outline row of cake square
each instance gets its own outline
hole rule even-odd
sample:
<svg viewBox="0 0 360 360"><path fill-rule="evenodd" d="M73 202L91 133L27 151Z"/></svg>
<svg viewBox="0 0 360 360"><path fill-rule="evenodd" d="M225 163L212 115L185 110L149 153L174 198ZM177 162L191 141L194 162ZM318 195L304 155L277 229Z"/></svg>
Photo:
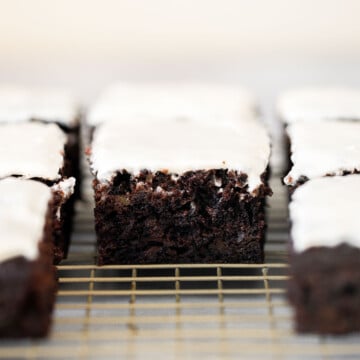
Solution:
<svg viewBox="0 0 360 360"><path fill-rule="evenodd" d="M360 211L360 129L360 98L359 91L345 88L335 89L331 88L317 89L310 88L291 91L283 94L278 103L279 114L284 122L288 139L291 169L284 179L285 184L290 186L290 211L291 233L290 271L292 278L289 285L289 298L295 309L296 329L301 332L333 333L343 333L360 330L360 312L358 308L360 289L360 229L358 215Z"/></svg>
<svg viewBox="0 0 360 360"><path fill-rule="evenodd" d="M263 246L265 230L265 199L271 192L267 183L270 148L270 142L264 126L259 119L257 101L249 92L234 88L194 84L178 86L130 85L123 84L106 92L91 110L88 120L92 141L89 151L91 167L95 177L94 186L96 204L95 217L98 240L98 264L116 263L237 262L261 262L263 258ZM356 119L356 93L351 90L327 89L301 91L284 97L279 104L280 113L285 120L289 106L293 116L287 128L293 150L295 143L299 155L293 159L298 168L286 177L286 182L297 187L306 180L327 175L357 171L357 123L332 121L323 126L323 120ZM44 122L57 122L67 135L67 146L63 146L66 155L69 151L69 137L78 135L78 123L73 120L64 121L60 115L45 117L46 112L35 111L40 100L25 100L32 105L31 110L16 113L22 102L18 99L13 108L9 105L6 109L8 121L21 123L2 125L4 142L20 131L23 135L19 147L23 152L4 176L19 175L25 178L40 178L63 195L65 188L71 189L72 185L59 180L74 173L75 166L70 167L70 172L59 171L56 161L51 161L42 150L59 144L54 136L45 135L51 145L42 145L35 140L44 138L40 129L51 128L49 124L23 123L28 119ZM348 191L337 206L354 205L358 201L349 195L356 187L358 178L348 177L342 180L316 179L296 190L293 199L309 188L310 192L299 205L301 214L311 214L310 208L321 208L321 199L332 191L337 193L345 186ZM322 265L322 251L318 251L319 244L311 242L293 256L293 268L302 272L302 254L308 260L307 249L315 250L315 260ZM311 117L291 108L299 97L300 108L306 106L306 99L310 97L312 109L318 114L311 122L305 121ZM41 176L34 176L35 166L25 167L28 154L42 171ZM338 147L325 146L336 140L336 135L341 138ZM330 254L334 253L325 238L323 246ZM337 106L325 106L330 99L337 100ZM341 107L352 108L349 112L338 115ZM326 211L321 219L327 220L331 213ZM36 147L35 156L25 151ZM351 259L356 259L356 251L351 251ZM339 249L348 255L349 247ZM75 149L79 142L75 140L71 143ZM298 236L293 236L295 250ZM16 145L10 152L17 154ZM318 183L318 191L311 190ZM335 238L342 241L342 237L335 234ZM300 153L309 148L311 153ZM322 142L316 145L317 136ZM290 105L285 100L291 97Z"/></svg>
<svg viewBox="0 0 360 360"><path fill-rule="evenodd" d="M29 336L34 337L45 336L49 330L57 285L54 264L65 257L68 249L73 215L75 179L78 175L78 152L79 114L71 97L59 90L49 90L43 91L12 86L2 86L0 90L0 230L2 240L0 247L0 282L1 286L0 329L0 336L13 337Z"/></svg>

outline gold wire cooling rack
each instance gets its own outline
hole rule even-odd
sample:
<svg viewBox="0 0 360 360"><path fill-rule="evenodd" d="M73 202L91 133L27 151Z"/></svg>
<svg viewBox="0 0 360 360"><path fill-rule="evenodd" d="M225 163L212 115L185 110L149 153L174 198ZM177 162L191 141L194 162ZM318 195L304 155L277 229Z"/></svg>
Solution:
<svg viewBox="0 0 360 360"><path fill-rule="evenodd" d="M0 358L15 359L113 359L118 358L131 359L242 358L298 359L309 358L333 359L338 358L357 359L360 355L359 335L339 337L298 336L292 330L292 314L284 296L287 279L286 250L287 231L286 196L279 182L273 181L274 196L270 201L271 210L268 215L269 228L266 249L266 263L259 265L243 265L239 264L112 266L98 267L94 265L94 235L89 204L79 204L75 233L69 259L59 266L59 286L52 333L48 340L1 341Z"/></svg>

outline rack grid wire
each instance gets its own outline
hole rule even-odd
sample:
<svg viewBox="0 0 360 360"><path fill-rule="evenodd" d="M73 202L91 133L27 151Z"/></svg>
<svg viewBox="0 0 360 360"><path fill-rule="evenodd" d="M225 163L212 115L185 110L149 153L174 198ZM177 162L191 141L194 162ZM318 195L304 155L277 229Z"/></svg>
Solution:
<svg viewBox="0 0 360 360"><path fill-rule="evenodd" d="M269 201L267 242L265 247L266 263L253 265L243 264L139 265L95 266L95 238L91 213L91 201L79 203L74 236L69 258L58 267L59 283L52 333L47 340L0 341L0 358L11 359L113 359L117 358L142 359L228 358L289 359L357 359L360 355L360 344L358 334L341 337L321 337L313 335L296 335L293 330L291 310L286 301L285 291L288 279L286 259L287 227L287 196L279 180L272 180L274 195Z"/></svg>

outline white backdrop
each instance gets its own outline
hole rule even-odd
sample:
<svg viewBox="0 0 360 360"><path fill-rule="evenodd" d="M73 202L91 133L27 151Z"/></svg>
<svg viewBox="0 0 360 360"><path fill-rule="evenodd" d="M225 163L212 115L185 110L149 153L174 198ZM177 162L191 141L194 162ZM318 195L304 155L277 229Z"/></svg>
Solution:
<svg viewBox="0 0 360 360"><path fill-rule="evenodd" d="M290 82L331 81L333 76L340 82L358 82L359 74L334 74L344 67L356 68L360 58L360 1L352 0L163 0L0 0L0 80L45 84L50 83L73 86L86 98L93 96L98 88L115 78L139 80L195 78L222 81L242 81L256 88L276 75L278 85ZM287 77L294 77L294 81L286 81ZM320 73L311 71L317 67ZM316 75L306 76L309 71Z"/></svg>
<svg viewBox="0 0 360 360"><path fill-rule="evenodd" d="M274 122L273 103L278 92L287 87L308 84L329 84L360 85L360 0L119 0L0 0L0 81L39 85L54 85L70 87L85 102L90 102L103 87L116 80L150 81L183 80L190 79L210 81L238 83L253 89L260 97L266 118L272 125L276 137L280 126Z"/></svg>

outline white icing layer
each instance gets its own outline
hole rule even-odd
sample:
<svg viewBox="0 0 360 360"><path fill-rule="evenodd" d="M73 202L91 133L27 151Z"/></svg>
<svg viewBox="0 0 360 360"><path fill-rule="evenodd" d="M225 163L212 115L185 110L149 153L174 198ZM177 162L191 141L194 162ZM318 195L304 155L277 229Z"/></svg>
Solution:
<svg viewBox="0 0 360 360"><path fill-rule="evenodd" d="M341 177L329 177L312 180L297 188L293 194L290 206L290 216L292 223L291 234L295 251L300 252L312 247L321 246L333 247L342 243L346 243L356 247L360 247L360 223L359 219L360 209L360 175L350 175Z"/></svg>
<svg viewBox="0 0 360 360"><path fill-rule="evenodd" d="M305 176L310 179L321 177L327 175L341 175L346 171L352 172L355 170L360 170L360 122L344 122L332 121L327 123L321 122L300 122L289 125L287 129L291 144L291 159L293 166L291 170L284 180L287 185L295 185L301 176Z"/></svg>
<svg viewBox="0 0 360 360"><path fill-rule="evenodd" d="M128 84L124 83L110 87L105 91L90 111L88 118L89 125L94 126L106 122L127 123L131 121L146 121L170 119L195 120L208 123L212 122L219 123L227 122L234 123L245 120L256 118L257 114L257 102L253 95L247 90L231 86L189 83L171 84Z"/></svg>
<svg viewBox="0 0 360 360"><path fill-rule="evenodd" d="M277 106L278 112L281 118L284 122L289 124L300 121L311 121L326 120L343 119L360 120L360 89L356 89L343 87L306 87L288 91L282 94L279 98Z"/></svg>
<svg viewBox="0 0 360 360"><path fill-rule="evenodd" d="M144 169L153 171L166 170L171 173L180 174L192 170L205 170L226 168L248 174L249 193L253 191L262 183L260 176L265 171L269 161L270 149L270 141L264 126L256 121L242 122L235 126L221 126L214 124L205 124L198 122L171 122L165 121L152 122L148 126L131 123L126 125L111 123L107 123L100 126L95 130L90 159L92 170L100 181L110 181L116 171L125 169L129 172L137 174Z"/></svg>
<svg viewBox="0 0 360 360"><path fill-rule="evenodd" d="M19 256L22 256L29 260L33 260L37 258L38 254L38 244L43 238L43 234L49 202L52 196L50 188L42 183L36 181L7 178L0 181L0 262Z"/></svg>
<svg viewBox="0 0 360 360"><path fill-rule="evenodd" d="M64 155L64 147L67 140L66 134L55 124L32 123L7 124L0 125L0 179L12 175L19 175L25 178L30 178L37 177L50 180L56 180L60 178L59 170L63 167Z"/></svg>
<svg viewBox="0 0 360 360"><path fill-rule="evenodd" d="M52 186L52 190L55 191L60 191L62 192L65 199L68 199L74 192L76 181L77 180L73 177L71 177L66 179L65 179Z"/></svg>
<svg viewBox="0 0 360 360"><path fill-rule="evenodd" d="M58 89L50 89L30 88L18 86L0 85L0 123L24 122L33 119L40 120L46 122L57 122L66 126L71 127L77 125L79 108L73 97L67 91Z"/></svg>

